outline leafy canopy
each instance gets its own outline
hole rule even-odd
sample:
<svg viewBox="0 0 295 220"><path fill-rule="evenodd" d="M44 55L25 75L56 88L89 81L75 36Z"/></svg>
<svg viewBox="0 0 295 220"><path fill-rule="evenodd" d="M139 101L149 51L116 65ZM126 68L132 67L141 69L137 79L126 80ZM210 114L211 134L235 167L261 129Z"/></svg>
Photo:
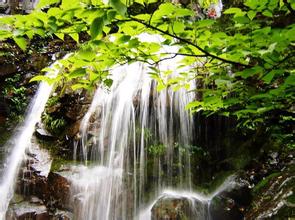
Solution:
<svg viewBox="0 0 295 220"><path fill-rule="evenodd" d="M198 84L196 92L199 98L186 107L193 111L201 111L207 114L218 113L228 116L234 116L238 118L241 126L254 129L262 125L270 128L272 123L278 124L277 129L285 129L288 135L293 132L287 132L294 120L295 48L295 3L291 0L245 0L244 3L224 10L221 18L211 19L212 12L219 1L213 0L206 0L183 4L176 2L148 0L111 0L107 3L100 0L41 0L36 10L28 15L7 16L0 19L0 40L12 38L21 49L26 50L29 41L33 40L34 36L47 37L57 37L64 40L65 34L73 38L79 45L79 49L70 57L62 61L65 71L54 79L43 76L38 76L32 80L39 80L71 82L72 89L90 89L95 87L97 83L103 82L110 87L112 82L108 77L109 70L115 65L141 61L150 65L151 75L159 81L159 89L169 86L176 88L184 87L190 91L189 80L197 80ZM191 66L190 70L175 78L158 71L157 66L160 61L182 55L182 61L178 67ZM163 42L154 42L144 41L138 36L144 33L156 34L163 38ZM178 52L168 54L159 51L163 45L178 46ZM83 33L89 36L88 42L81 43L80 37Z"/></svg>

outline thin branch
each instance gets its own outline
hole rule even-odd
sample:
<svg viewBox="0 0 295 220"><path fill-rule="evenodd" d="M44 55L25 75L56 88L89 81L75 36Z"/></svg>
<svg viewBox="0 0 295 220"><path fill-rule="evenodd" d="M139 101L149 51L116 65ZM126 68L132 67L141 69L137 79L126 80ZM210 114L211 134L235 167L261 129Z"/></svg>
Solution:
<svg viewBox="0 0 295 220"><path fill-rule="evenodd" d="M204 54L202 55L191 54L183 53L162 53L160 54L170 55L183 56L194 57L198 58L202 57L206 57L208 56Z"/></svg>
<svg viewBox="0 0 295 220"><path fill-rule="evenodd" d="M154 61L154 65L156 65L163 61L175 58L178 54L175 54L171 57L167 57L159 60L155 62Z"/></svg>
<svg viewBox="0 0 295 220"><path fill-rule="evenodd" d="M269 70L273 70L277 68L288 60L294 57L295 57L295 56L292 52L292 54L290 54L281 60L275 65L274 65L270 68L266 69ZM258 78L261 79L266 76L269 72L268 71L260 77Z"/></svg>
<svg viewBox="0 0 295 220"><path fill-rule="evenodd" d="M294 53L292 53L290 54L280 61L275 65L270 68L273 69L274 69L278 67L285 62L290 59L294 57L295 57Z"/></svg>
<svg viewBox="0 0 295 220"><path fill-rule="evenodd" d="M164 31L156 27L146 23L139 19L132 17L130 17L130 20L117 20L120 21L135 21L153 30L155 30L163 34L174 38L182 42L192 46L203 52L205 56L211 57L213 58L229 64L236 65L238 65L246 67L253 67L250 65L241 63L234 61L228 60L210 53L196 44L188 40L172 34L166 31Z"/></svg>

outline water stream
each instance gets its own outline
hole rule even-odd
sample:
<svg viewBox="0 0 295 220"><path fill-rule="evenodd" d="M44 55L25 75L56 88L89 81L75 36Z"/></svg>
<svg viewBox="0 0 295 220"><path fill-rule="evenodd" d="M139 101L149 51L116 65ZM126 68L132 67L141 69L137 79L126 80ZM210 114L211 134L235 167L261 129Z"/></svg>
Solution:
<svg viewBox="0 0 295 220"><path fill-rule="evenodd" d="M30 146L32 136L35 130L35 125L40 121L42 113L44 110L47 101L50 95L53 86L46 83L40 83L39 87L35 95L30 104L25 117L24 121L16 130L12 138L8 141L4 147L7 151L7 156L4 162L3 169L1 173L0 180L0 219L5 219L5 215L10 201L13 195L15 182L18 174L19 168L24 157L26 149ZM54 77L60 70L61 66L58 62L51 65L53 66L54 71L50 73L50 77Z"/></svg>
<svg viewBox="0 0 295 220"><path fill-rule="evenodd" d="M150 77L148 67L140 62L115 68L111 73L113 84L110 89L99 87L96 92L92 103L81 124L80 130L81 140L75 151L74 156L84 161L84 165L72 166L72 172L67 176L71 182L71 202L74 207L74 214L77 219L92 219L115 220L144 219L140 213L148 203L156 198L169 187L174 192L184 191L188 194L195 195L192 190L190 152L194 128L192 115L184 107L195 98L195 94L184 89L174 90L170 88L159 91L157 89L157 82ZM186 70L177 68L177 63L181 57L161 62L158 67L162 72L169 71L171 76L177 76ZM190 89L194 89L193 82Z"/></svg>

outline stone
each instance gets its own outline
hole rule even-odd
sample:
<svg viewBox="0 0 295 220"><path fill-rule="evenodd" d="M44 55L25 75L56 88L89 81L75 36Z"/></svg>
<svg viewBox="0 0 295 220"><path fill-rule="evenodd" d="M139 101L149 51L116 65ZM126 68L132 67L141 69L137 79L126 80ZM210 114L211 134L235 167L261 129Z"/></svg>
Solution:
<svg viewBox="0 0 295 220"><path fill-rule="evenodd" d="M156 202L152 208L151 213L152 211L152 215L151 219L154 220L184 220L182 219L191 220L197 220L206 219L206 216L208 216L207 209L207 202L202 202L196 199L189 198L183 197L163 196Z"/></svg>
<svg viewBox="0 0 295 220"><path fill-rule="evenodd" d="M6 220L24 220L28 219L37 220L49 220L49 214L47 209L45 205L43 204L37 204L31 203L27 201L23 201L23 202L12 204L9 208L6 215Z"/></svg>
<svg viewBox="0 0 295 220"><path fill-rule="evenodd" d="M238 180L236 180L237 182L231 187L218 193L218 194L213 197L210 203L210 207L209 208L212 219L240 220L244 219L244 215L243 211L248 207L251 202L252 197L251 194L250 189L247 182L238 182Z"/></svg>
<svg viewBox="0 0 295 220"><path fill-rule="evenodd" d="M36 196L31 198L31 202L36 204L40 204L43 200L48 208L69 208L68 203L69 192L70 184L67 179L60 174L55 172L50 172L52 161L48 151L44 149L40 149L34 138L31 148L27 154L27 159L23 167L19 176L19 180L16 191L21 194L25 196Z"/></svg>
<svg viewBox="0 0 295 220"><path fill-rule="evenodd" d="M38 127L35 131L36 136L40 139L45 140L49 140L47 141L51 140L53 140L56 138L45 129L41 127L39 129Z"/></svg>
<svg viewBox="0 0 295 220"><path fill-rule="evenodd" d="M45 200L46 198L47 203L51 203L49 205L59 208L64 209L71 209L71 208L68 202L70 193L70 183L65 177L60 174L56 172L50 172L48 177L47 186L47 194Z"/></svg>
<svg viewBox="0 0 295 220"><path fill-rule="evenodd" d="M73 215L74 214L68 211L56 210L56 211L51 219L52 220L70 220L74 219Z"/></svg>

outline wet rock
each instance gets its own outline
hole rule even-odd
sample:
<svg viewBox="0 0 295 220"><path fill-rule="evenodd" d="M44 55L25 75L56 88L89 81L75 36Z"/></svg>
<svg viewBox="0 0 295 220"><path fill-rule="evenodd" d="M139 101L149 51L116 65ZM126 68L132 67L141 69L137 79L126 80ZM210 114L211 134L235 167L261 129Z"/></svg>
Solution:
<svg viewBox="0 0 295 220"><path fill-rule="evenodd" d="M77 133L78 135L78 133L80 129L80 125L82 120L78 120L72 124L69 128L67 134L69 137L74 137Z"/></svg>
<svg viewBox="0 0 295 220"><path fill-rule="evenodd" d="M191 220L198 220L205 219L207 215L208 217L207 208L207 202L202 202L196 199L189 198L183 197L175 198L177 197L168 197L164 196L159 199L154 205L151 210L152 214L152 220L184 220L182 219Z"/></svg>
<svg viewBox="0 0 295 220"><path fill-rule="evenodd" d="M17 67L15 65L11 64L3 64L5 65L0 65L0 77L5 77L9 76L14 73L17 72Z"/></svg>
<svg viewBox="0 0 295 220"><path fill-rule="evenodd" d="M295 217L295 199L294 195L295 187L295 164L290 164L290 166L285 168L282 171L273 173L264 178L259 182L255 186L252 191L254 196L252 204L246 211L245 215L245 219L291 219Z"/></svg>
<svg viewBox="0 0 295 220"><path fill-rule="evenodd" d="M235 177L234 181L230 181L228 186L215 195L214 195L210 202L209 211L210 209L210 215L212 219L219 219L236 220L243 219L244 213L245 208L248 207L251 202L252 197L248 182L239 178Z"/></svg>
<svg viewBox="0 0 295 220"><path fill-rule="evenodd" d="M36 196L31 202L36 203L39 197L43 201L48 208L70 208L66 206L68 198L69 192L69 183L66 178L59 174L60 173L50 172L52 161L48 151L44 149L40 149L37 143L36 143L31 146L29 153L27 151L27 159L25 165L22 169L16 191L21 194L27 196Z"/></svg>
<svg viewBox="0 0 295 220"><path fill-rule="evenodd" d="M55 138L55 137L45 129L43 124L38 124L38 128L35 131L36 136L39 138L39 139L48 141L56 139Z"/></svg>
<svg viewBox="0 0 295 220"><path fill-rule="evenodd" d="M0 124L4 124L6 120L6 119L8 116L8 107L6 103L4 98L0 97Z"/></svg>
<svg viewBox="0 0 295 220"><path fill-rule="evenodd" d="M35 195L40 198L42 198L43 191L46 186L47 181L47 177L49 174L52 162L52 160L48 151L44 149L40 149L35 139L32 139L32 144L30 149L26 152L27 158L23 167L20 172L20 176L16 191L24 195Z"/></svg>
<svg viewBox="0 0 295 220"><path fill-rule="evenodd" d="M11 205L6 215L6 220L24 220L28 219L33 220L49 220L49 214L47 209L45 205L43 204L36 204L25 201L24 202L16 203Z"/></svg>
<svg viewBox="0 0 295 220"><path fill-rule="evenodd" d="M70 220L74 219L73 215L74 214L68 211L57 210L54 214L52 218L50 219L53 220Z"/></svg>
<svg viewBox="0 0 295 220"><path fill-rule="evenodd" d="M48 205L51 206L57 207L63 209L71 209L68 202L70 193L70 184L68 180L65 177L58 173L52 172L51 171L48 177L47 188L46 200Z"/></svg>

